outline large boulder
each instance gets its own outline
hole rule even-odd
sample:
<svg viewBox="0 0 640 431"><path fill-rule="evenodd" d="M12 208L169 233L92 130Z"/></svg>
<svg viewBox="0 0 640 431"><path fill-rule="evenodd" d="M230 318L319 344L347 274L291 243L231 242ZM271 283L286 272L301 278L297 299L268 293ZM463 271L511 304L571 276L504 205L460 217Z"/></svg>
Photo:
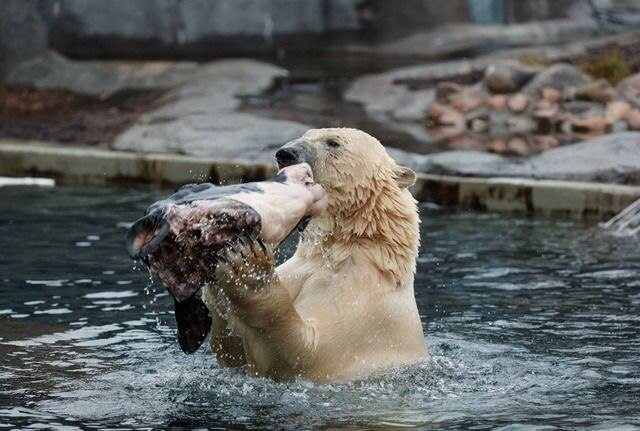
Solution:
<svg viewBox="0 0 640 431"><path fill-rule="evenodd" d="M487 89L493 93L511 93L516 92L525 84L535 76L535 69L516 65L502 63L504 64L492 64L487 68L484 79L484 83Z"/></svg>
<svg viewBox="0 0 640 431"><path fill-rule="evenodd" d="M516 159L503 157L498 155L474 151L452 151L426 156L413 156L413 167L424 173L466 176L495 177L514 177L631 184L640 184L640 132L622 132L552 149L533 157ZM401 154L401 160L408 161L412 159L411 155Z"/></svg>
<svg viewBox="0 0 640 431"><path fill-rule="evenodd" d="M528 84L523 87L523 91L533 96L540 96L543 88L551 88L562 91L570 87L577 87L582 86L592 80L591 78L576 67L565 63L557 63L545 69L536 75Z"/></svg>
<svg viewBox="0 0 640 431"><path fill-rule="evenodd" d="M591 181L613 183L640 184L640 134L633 131L607 135L579 143L560 147L553 149L531 158L528 162L531 168L532 176L539 178L549 178L566 180Z"/></svg>
<svg viewBox="0 0 640 431"><path fill-rule="evenodd" d="M111 93L127 88L170 88L183 83L191 79L193 74L198 68L196 63L190 62L146 61L78 61L70 60L54 52L46 52L41 55L21 62L11 68L6 75L5 82L14 85L21 85L45 88L63 88L76 93L87 94L94 94Z"/></svg>
<svg viewBox="0 0 640 431"><path fill-rule="evenodd" d="M464 150L459 151L449 151L430 155L423 165L428 173L448 175L477 176L504 176L503 168L508 165L507 161L504 157L494 154L480 151Z"/></svg>
<svg viewBox="0 0 640 431"><path fill-rule="evenodd" d="M286 76L287 72L277 67L251 60L227 60L212 63L200 67L189 75L190 79L167 95L165 105L154 111L141 116L136 124L117 137L112 145L114 149L120 150L150 152L169 152L234 160L272 162L275 151L286 142L302 135L310 126L290 121L268 119L237 111L241 104L239 96L259 93L267 89L275 78Z"/></svg>
<svg viewBox="0 0 640 431"><path fill-rule="evenodd" d="M636 107L640 109L640 73L633 75L628 77L618 83L617 89L621 95Z"/></svg>
<svg viewBox="0 0 640 431"><path fill-rule="evenodd" d="M194 115L178 118L162 123L140 124L129 129L119 136L113 145L113 149L143 152L168 152L230 160L242 160L254 162L274 162L274 154L283 144L304 134L311 127L293 122L260 118L249 114L237 113L223 113L209 112L208 115Z"/></svg>

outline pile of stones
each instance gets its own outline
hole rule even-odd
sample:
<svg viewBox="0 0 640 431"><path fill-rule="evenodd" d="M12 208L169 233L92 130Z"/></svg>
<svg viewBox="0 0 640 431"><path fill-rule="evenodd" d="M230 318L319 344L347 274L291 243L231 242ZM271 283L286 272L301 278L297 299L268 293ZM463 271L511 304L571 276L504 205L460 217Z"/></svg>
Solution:
<svg viewBox="0 0 640 431"><path fill-rule="evenodd" d="M593 79L574 66L567 64L559 63L539 71L534 71L502 65L492 65L487 68L481 80L473 85L462 85L452 82L440 82L436 85L435 98L426 111L427 127L432 138L450 149L483 150L501 154L523 156L542 152L557 146L606 134L629 130L640 130L640 74L631 76L613 86L603 79Z"/></svg>

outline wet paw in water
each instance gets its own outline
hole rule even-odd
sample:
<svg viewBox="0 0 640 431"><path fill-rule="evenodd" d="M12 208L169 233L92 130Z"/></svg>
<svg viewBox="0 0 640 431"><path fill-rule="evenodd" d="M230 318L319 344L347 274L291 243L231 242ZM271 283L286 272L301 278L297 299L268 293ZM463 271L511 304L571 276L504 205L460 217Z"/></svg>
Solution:
<svg viewBox="0 0 640 431"><path fill-rule="evenodd" d="M222 252L216 270L216 279L220 288L224 290L230 299L241 299L251 294L260 292L269 284L274 275L274 257L272 248L258 238L249 236L242 236L232 245Z"/></svg>

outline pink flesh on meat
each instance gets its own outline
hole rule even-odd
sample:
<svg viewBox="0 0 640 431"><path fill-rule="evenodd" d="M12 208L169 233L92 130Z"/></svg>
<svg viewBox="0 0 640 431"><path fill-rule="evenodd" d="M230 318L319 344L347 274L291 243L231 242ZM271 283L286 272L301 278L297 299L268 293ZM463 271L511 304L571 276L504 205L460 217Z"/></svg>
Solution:
<svg viewBox="0 0 640 431"><path fill-rule="evenodd" d="M164 207L164 218L169 224L169 233L148 254L148 262L151 271L179 302L191 297L204 284L212 281L218 254L225 246L241 235L258 235L264 241L274 246L279 245L296 227L304 218L319 215L327 207L327 197L321 186L314 184L310 167L305 163L282 168L275 180L254 183L239 192L232 186L228 189L236 193L225 193L213 199L195 200L180 204L170 203ZM222 192L226 189L215 189Z"/></svg>

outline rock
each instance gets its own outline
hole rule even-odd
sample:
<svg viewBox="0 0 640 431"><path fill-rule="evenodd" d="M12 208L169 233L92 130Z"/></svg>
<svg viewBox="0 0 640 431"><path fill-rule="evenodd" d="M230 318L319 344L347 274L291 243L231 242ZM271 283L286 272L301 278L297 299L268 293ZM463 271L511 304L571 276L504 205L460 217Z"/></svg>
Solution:
<svg viewBox="0 0 640 431"><path fill-rule="evenodd" d="M502 138L500 137L495 137L493 138L492 138L488 145L488 150L495 153L500 154L506 154L508 150L506 141Z"/></svg>
<svg viewBox="0 0 640 431"><path fill-rule="evenodd" d="M604 79L599 79L599 80L588 82L580 86L573 89L569 89L569 98L605 103L609 102L617 98L618 95L616 90Z"/></svg>
<svg viewBox="0 0 640 431"><path fill-rule="evenodd" d="M138 123L118 136L112 145L114 149L122 150L152 152L173 152L190 155L215 157L221 159L271 162L275 152L282 144L303 134L310 126L289 121L268 119L237 111L240 101L236 96L249 93L254 94L265 90L271 85L274 78L286 74L285 70L252 60L225 60L200 66L191 74L188 82L175 88L167 97L167 103L155 111L145 114Z"/></svg>
<svg viewBox="0 0 640 431"><path fill-rule="evenodd" d="M634 109L630 111L629 111L625 117L625 119L628 125L631 130L640 130L640 109Z"/></svg>
<svg viewBox="0 0 640 431"><path fill-rule="evenodd" d="M465 123L463 115L459 112L446 106L434 102L430 107L427 114L428 127L441 126L453 126L463 128Z"/></svg>
<svg viewBox="0 0 640 431"><path fill-rule="evenodd" d="M418 91L407 93L405 97L399 98L398 106L394 107L390 112L392 118L399 121L408 121L419 122L423 120L428 108L435 101L435 92L432 90L418 90Z"/></svg>
<svg viewBox="0 0 640 431"><path fill-rule="evenodd" d="M612 101L607 104L606 109L605 117L609 122L613 123L621 119L625 118L628 113L631 109L631 107L629 103L622 101Z"/></svg>
<svg viewBox="0 0 640 431"><path fill-rule="evenodd" d="M558 104L550 102L544 99L536 103L534 107L533 112L534 117L544 117L551 118L555 116L559 113L559 108Z"/></svg>
<svg viewBox="0 0 640 431"><path fill-rule="evenodd" d="M236 53L249 38L251 50L267 52L273 49L273 37L280 42L284 38L295 39L304 50L318 45L311 41L313 37L306 40L298 35L326 34L335 31L356 31L362 27L354 0L337 0L328 5L318 0L312 0L299 3L283 3L277 0L250 1L240 4L235 0L218 0L214 2L206 0L143 0L118 2L117 8L108 2L89 2L82 0L65 0L61 1L38 1L42 9L49 10L50 31L52 42L57 51L68 53L98 52L111 58L133 57L142 53L151 56L175 57L186 52L195 57L201 57L234 49Z"/></svg>
<svg viewBox="0 0 640 431"><path fill-rule="evenodd" d="M567 180L608 182L615 183L640 184L640 133L634 132L625 132L621 133L606 135L580 143L562 146L545 152L529 159L531 169L530 173L537 178L545 178Z"/></svg>
<svg viewBox="0 0 640 431"><path fill-rule="evenodd" d="M555 136L549 135L535 135L533 138L533 146L537 152L543 152L556 147L559 145L559 141Z"/></svg>
<svg viewBox="0 0 640 431"><path fill-rule="evenodd" d="M511 133L528 133L535 130L535 123L530 117L526 116L519 115L517 116L512 116L508 117L505 123L506 129Z"/></svg>
<svg viewBox="0 0 640 431"><path fill-rule="evenodd" d="M623 132L629 130L629 127L627 123L623 118L622 120L616 121L611 124L610 129L610 133L618 133Z"/></svg>
<svg viewBox="0 0 640 431"><path fill-rule="evenodd" d="M436 95L436 101L445 104L449 103L448 96L465 88L458 82L473 83L482 78L487 67L491 64L510 64L514 67L525 68L512 60L497 60L493 58L484 58L480 59L448 61L405 67L377 74L366 75L353 80L343 94L345 100L362 104L365 111L377 120L392 122L396 119L411 121L415 110L410 109L409 116L402 112L407 106L420 106L419 102L412 98L412 94L423 90L430 91L437 87L441 90ZM402 124L402 129L413 128L412 125ZM539 70L537 68L528 68L525 69ZM411 131L410 134L415 135L415 131Z"/></svg>
<svg viewBox="0 0 640 431"><path fill-rule="evenodd" d="M113 149L143 152L171 152L190 155L212 157L220 159L272 162L276 150L286 142L300 136L311 127L289 121L265 119L242 113L218 113L214 115L205 115L181 118L165 123L134 126L117 137L112 146Z"/></svg>
<svg viewBox="0 0 640 431"><path fill-rule="evenodd" d="M435 122L433 124L439 124L439 120L444 114L448 108L440 103L434 102L428 107L427 112L427 120Z"/></svg>
<svg viewBox="0 0 640 431"><path fill-rule="evenodd" d="M406 151L391 147L387 147L386 149L389 155L400 165L408 167L416 172L425 172L429 169L430 161L429 163L430 156Z"/></svg>
<svg viewBox="0 0 640 431"><path fill-rule="evenodd" d="M553 104L543 99L537 103L532 114L537 126L535 130L539 133L551 133L554 129L559 120L558 116L559 112L559 108L557 104Z"/></svg>
<svg viewBox="0 0 640 431"><path fill-rule="evenodd" d="M484 79L483 81L488 90L494 93L512 93L517 91L535 75L530 71L525 71L506 64L491 64L486 70Z"/></svg>
<svg viewBox="0 0 640 431"><path fill-rule="evenodd" d="M14 66L24 61L45 54L48 48L48 29L45 21L40 13L41 3L37 0L3 0L0 9L0 79L5 78Z"/></svg>
<svg viewBox="0 0 640 431"><path fill-rule="evenodd" d="M565 102L562 106L564 113L569 114L570 116L583 119L595 117L605 117L605 107L601 104L596 102L580 101L568 101L570 102Z"/></svg>
<svg viewBox="0 0 640 431"><path fill-rule="evenodd" d="M564 63L557 63L547 68L536 75L528 84L523 87L522 92L535 97L541 95L542 88L550 88L561 91L569 87L577 87L591 81L592 79L574 66Z"/></svg>
<svg viewBox="0 0 640 431"><path fill-rule="evenodd" d="M97 95L98 94L115 92L127 88L169 88L183 84L195 78L196 71L203 70L194 62L142 61L75 61L69 60L53 52L49 52L42 55L22 62L11 69L6 78L6 82L13 85L25 85L43 88L63 88L78 93Z"/></svg>
<svg viewBox="0 0 640 431"><path fill-rule="evenodd" d="M445 145L453 139L457 137L465 134L464 124L460 125L450 126L439 126L432 128L428 129L429 137L428 141L432 143L443 144Z"/></svg>
<svg viewBox="0 0 640 431"><path fill-rule="evenodd" d="M429 155L428 162L425 164L423 172L436 174L451 175L478 175L481 171L485 174L479 176L492 176L499 172L501 166L505 163L506 159L498 155L489 153L482 151L468 151L450 151Z"/></svg>
<svg viewBox="0 0 640 431"><path fill-rule="evenodd" d="M492 96L488 99L487 104L491 110L499 112L504 111L507 105L508 97L504 95L500 94Z"/></svg>
<svg viewBox="0 0 640 431"><path fill-rule="evenodd" d="M604 133L609 125L610 124L605 118L599 117L593 117L584 119L576 118L572 119L572 128L573 132L581 133L600 132Z"/></svg>
<svg viewBox="0 0 640 431"><path fill-rule="evenodd" d="M579 143L552 148L538 155L523 159L516 160L505 158L495 154L472 151L451 151L430 156L427 163L423 166L423 172L450 175L492 177L497 176L507 176L565 180L606 182L613 183L640 184L640 132L624 132L603 136Z"/></svg>
<svg viewBox="0 0 640 431"><path fill-rule="evenodd" d="M617 88L618 92L627 100L637 108L640 108L640 72L624 79L618 83Z"/></svg>
<svg viewBox="0 0 640 431"><path fill-rule="evenodd" d="M474 111L485 105L486 100L483 94L478 91L468 88L464 90L464 91L452 94L448 96L451 106L459 112L466 113Z"/></svg>
<svg viewBox="0 0 640 431"><path fill-rule="evenodd" d="M490 117L486 114L482 114L467 120L467 128L471 131L475 133L487 133L490 129Z"/></svg>
<svg viewBox="0 0 640 431"><path fill-rule="evenodd" d="M550 104L557 104L560 100L562 96L561 92L551 87L544 87L541 91L542 96L543 100L549 103Z"/></svg>
<svg viewBox="0 0 640 431"><path fill-rule="evenodd" d="M508 140L507 144L507 148L510 153L520 156L524 156L528 155L530 151L529 146L527 141L524 137L518 136L513 136Z"/></svg>
<svg viewBox="0 0 640 431"><path fill-rule="evenodd" d="M569 115L562 115L559 119L559 120L557 124L557 130L561 133L566 135L570 135L572 132L572 117Z"/></svg>
<svg viewBox="0 0 640 431"><path fill-rule="evenodd" d="M450 149L463 150L485 151L486 145L484 141L472 135L468 134L461 134L454 136L450 139L448 144Z"/></svg>
<svg viewBox="0 0 640 431"><path fill-rule="evenodd" d="M508 102L508 106L511 111L517 113L521 113L525 111L529 105L530 99L526 94L519 93L509 98Z"/></svg>
<svg viewBox="0 0 640 431"><path fill-rule="evenodd" d="M426 25L434 30L410 34L408 36L375 46L365 45L355 47L352 51L359 54L368 53L421 57L430 59L447 57L465 52L474 51L493 46L507 47L557 44L567 40L575 40L579 37L588 38L594 35L598 28L593 20L571 18L565 19L532 21L524 23L512 22L508 25L470 24L439 25L442 21ZM401 15L403 21L396 23L396 28L404 28L408 17L420 10L426 5L447 9L466 11L476 6L474 2L467 4L453 2L457 5L450 7L438 2L424 0L417 3ZM548 9L539 5L536 9ZM422 12L423 16L428 17L428 13ZM459 22L469 18L462 18Z"/></svg>
<svg viewBox="0 0 640 431"><path fill-rule="evenodd" d="M446 103L450 101L450 97L455 94L461 93L465 91L465 87L453 82L440 82L436 85L435 96L435 100L441 103Z"/></svg>

